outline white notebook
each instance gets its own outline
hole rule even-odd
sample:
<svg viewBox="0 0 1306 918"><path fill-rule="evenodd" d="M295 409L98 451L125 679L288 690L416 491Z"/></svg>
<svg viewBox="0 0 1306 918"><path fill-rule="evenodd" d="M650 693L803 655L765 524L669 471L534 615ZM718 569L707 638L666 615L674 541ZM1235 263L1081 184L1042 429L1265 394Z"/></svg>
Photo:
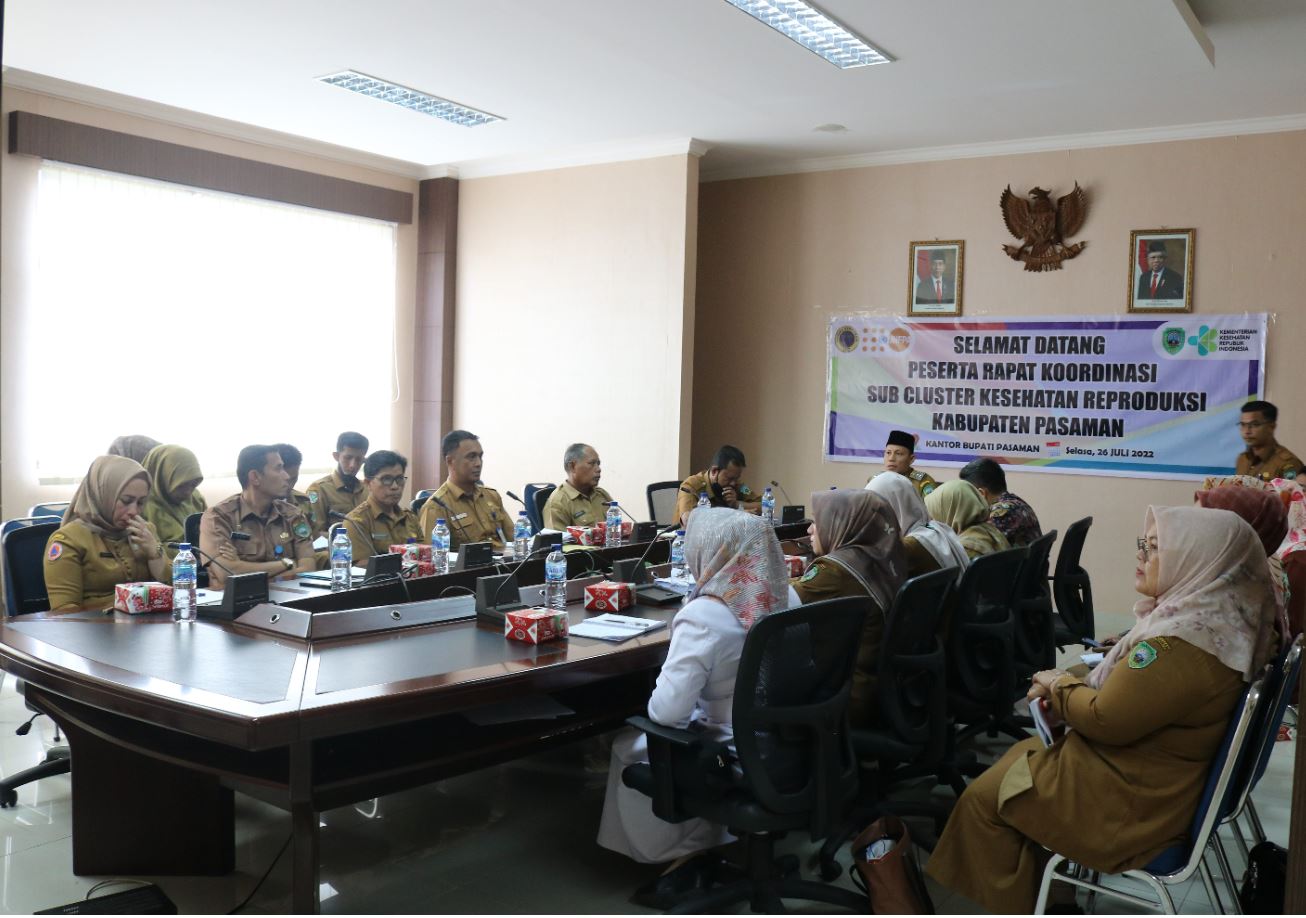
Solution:
<svg viewBox="0 0 1306 918"><path fill-rule="evenodd" d="M641 618L610 613L604 613L569 627L569 635L615 642L620 642L658 629L666 626L666 622L661 620Z"/></svg>

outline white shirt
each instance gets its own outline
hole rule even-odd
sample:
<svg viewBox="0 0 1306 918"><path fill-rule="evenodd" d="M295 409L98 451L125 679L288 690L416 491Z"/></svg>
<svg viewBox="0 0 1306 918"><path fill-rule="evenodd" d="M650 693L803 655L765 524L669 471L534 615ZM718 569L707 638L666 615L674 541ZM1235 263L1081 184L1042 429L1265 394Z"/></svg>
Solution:
<svg viewBox="0 0 1306 918"><path fill-rule="evenodd" d="M746 632L724 603L709 597L699 597L686 604L672 621L670 647L648 704L648 715L654 722L683 729L692 721L702 721L729 734L734 686Z"/></svg>

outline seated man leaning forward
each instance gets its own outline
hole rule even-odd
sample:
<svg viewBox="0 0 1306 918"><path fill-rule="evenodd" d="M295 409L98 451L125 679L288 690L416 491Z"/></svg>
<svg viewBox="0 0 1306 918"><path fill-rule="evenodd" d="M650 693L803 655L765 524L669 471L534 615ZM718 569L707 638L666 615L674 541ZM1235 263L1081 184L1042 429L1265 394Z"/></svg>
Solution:
<svg viewBox="0 0 1306 918"><path fill-rule="evenodd" d="M712 507L726 507L758 514L761 504L761 496L741 482L746 463L743 452L734 446L726 445L718 449L708 469L687 478L681 485L678 492L676 512L682 526L687 526L689 513L696 508L700 495L706 493Z"/></svg>
<svg viewBox="0 0 1306 918"><path fill-rule="evenodd" d="M604 521L607 506L612 500L611 495L598 485L601 478L601 464L599 456L591 445L576 443L568 447L564 454L563 463L567 479L552 492L547 501L542 514L544 527L561 531L570 526L589 526Z"/></svg>
<svg viewBox="0 0 1306 918"><path fill-rule="evenodd" d="M424 541L417 515L401 504L407 479L406 474L407 458L392 450L378 450L369 455L364 465L364 482L368 495L367 499L347 515L344 524L351 543L353 561L355 565L363 566L372 555L389 553L391 545L405 545L409 539Z"/></svg>
<svg viewBox="0 0 1306 918"><path fill-rule="evenodd" d="M280 453L274 445L253 445L242 449L238 457L237 476L243 490L204 511L200 528L200 549L236 574L260 572L272 579L292 579L297 573L313 571L316 567L310 523L298 509L288 501L289 482ZM214 589L223 589L227 572L215 564L209 564L210 582Z"/></svg>
<svg viewBox="0 0 1306 918"><path fill-rule="evenodd" d="M1020 547L1030 544L1042 536L1041 526L1032 507L1020 497L1008 491L1005 474L1001 466L992 458L982 457L971 461L961 469L959 477L976 488L989 506L989 521L1005 536L1012 547Z"/></svg>
<svg viewBox="0 0 1306 918"><path fill-rule="evenodd" d="M479 438L465 430L452 430L442 439L442 454L447 472L446 480L423 506L420 519L421 531L429 536L438 518L444 517L450 532L450 547L455 550L467 543L490 541L496 550L502 550L513 535L514 522L505 510L498 492L480 483L484 454Z"/></svg>
<svg viewBox="0 0 1306 918"><path fill-rule="evenodd" d="M922 498L931 493L939 484L927 473L913 469L915 436L905 431L891 430L882 456L885 470L903 475L910 481Z"/></svg>

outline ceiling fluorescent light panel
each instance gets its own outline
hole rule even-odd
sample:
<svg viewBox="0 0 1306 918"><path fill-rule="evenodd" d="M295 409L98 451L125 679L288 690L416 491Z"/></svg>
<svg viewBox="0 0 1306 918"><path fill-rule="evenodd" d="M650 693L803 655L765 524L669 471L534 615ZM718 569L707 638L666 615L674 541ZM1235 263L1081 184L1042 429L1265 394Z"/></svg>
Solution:
<svg viewBox="0 0 1306 918"><path fill-rule="evenodd" d="M841 69L847 69L893 62L893 58L802 0L725 0L730 4L777 31Z"/></svg>
<svg viewBox="0 0 1306 918"><path fill-rule="evenodd" d="M386 102L423 114L438 118L463 127L472 127L505 120L499 116L465 106L455 102L352 70L347 70L317 78L323 83Z"/></svg>

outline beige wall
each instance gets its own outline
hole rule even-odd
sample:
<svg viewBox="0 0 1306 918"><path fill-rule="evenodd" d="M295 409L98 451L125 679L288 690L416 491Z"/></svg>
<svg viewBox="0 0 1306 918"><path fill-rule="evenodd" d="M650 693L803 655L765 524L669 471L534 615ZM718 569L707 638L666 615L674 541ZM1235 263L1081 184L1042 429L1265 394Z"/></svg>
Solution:
<svg viewBox="0 0 1306 918"><path fill-rule="evenodd" d="M12 436L23 412L40 411L40 405L12 398L12 381L20 376L27 356L19 351L21 324L31 296L28 241L33 218L39 159L0 153L0 336L0 512L4 519L22 515L35 502L68 499L74 486L38 486L35 471L23 445ZM3 124L0 128L0 149L7 150L8 112L16 109L179 144L409 192L416 196L418 182L404 177L266 145L239 141L210 133L5 86L3 97ZM385 444L406 453L411 451L413 336L415 289L416 223L399 224L396 235L396 316L399 393L390 407L393 444ZM334 443L297 444L306 454L305 467L330 464ZM202 490L211 502L237 490L234 478L205 480ZM129 411L123 411L122 433L149 433L136 430ZM84 393L89 405L102 404L98 410L118 410L111 404L94 402L94 393ZM58 342L50 342L48 354L58 355ZM342 353L348 353L348 342L341 342ZM316 370L306 378L321 378Z"/></svg>
<svg viewBox="0 0 1306 918"><path fill-rule="evenodd" d="M484 477L489 486L518 493L527 481L562 481L562 452L574 440L594 444L604 463L603 486L638 518L646 518L645 484L684 472L689 440L689 381L693 357L693 304L698 159L689 155L462 181L460 186L454 423L481 436L486 455Z"/></svg>
<svg viewBox="0 0 1306 918"><path fill-rule="evenodd" d="M750 458L750 481L779 477L795 500L809 504L808 491L833 485L860 486L873 469L863 464L826 462L822 457L826 322L832 314L859 311L900 316L906 306L909 241L939 238L966 240L965 315L1120 314L1126 310L1130 230L1163 227L1196 227L1194 312L1270 311L1266 397L1280 405L1279 438L1301 455L1306 448L1306 405L1301 400L1299 349L1306 336L1306 269L1301 254L1301 231L1306 225L1306 132L1292 133L892 166L710 183L701 188L692 455L700 467L720 442L733 442ZM1011 472L1008 486L1033 504L1046 528L1060 529L1086 514L1095 517L1085 553L1101 621L1132 606L1133 545L1147 503L1189 503L1194 483ZM997 202L1007 184L1022 194L1037 184L1064 195L1077 181L1089 191L1091 207L1083 233L1089 247L1060 272L1029 274L1003 254L999 245L1009 242ZM921 466L943 480L957 471Z"/></svg>

